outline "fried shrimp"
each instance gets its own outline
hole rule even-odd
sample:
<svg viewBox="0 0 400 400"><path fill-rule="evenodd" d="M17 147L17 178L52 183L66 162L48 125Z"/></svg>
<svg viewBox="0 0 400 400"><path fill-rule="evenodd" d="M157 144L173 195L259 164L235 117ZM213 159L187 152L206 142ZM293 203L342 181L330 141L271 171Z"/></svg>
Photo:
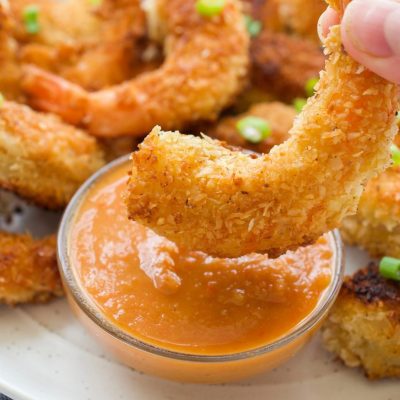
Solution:
<svg viewBox="0 0 400 400"><path fill-rule="evenodd" d="M23 84L33 106L43 110L54 112L70 123L85 126L93 135L107 137L126 135L139 136L145 133L157 123L166 128L178 128L189 122L201 119L215 119L221 109L231 102L242 86L248 61L248 40L239 3L235 0L228 0L220 14L211 18L201 16L196 10L194 0L156 0L154 14L157 18L158 28L164 38L166 59L159 69L139 76L135 79L101 91L89 93L79 87L36 68L27 69Z"/></svg>
<svg viewBox="0 0 400 400"><path fill-rule="evenodd" d="M0 303L5 303L11 305L30 302L42 303L47 301L54 297L62 296L63 292L60 277L58 272L56 254L56 240L54 235L37 241L28 235L19 235L0 232Z"/></svg>
<svg viewBox="0 0 400 400"><path fill-rule="evenodd" d="M324 43L329 56L315 95L309 99L301 114L297 117L291 130L291 137L282 145L274 147L269 154L257 156L231 151L212 139L182 135L177 132L162 132L157 126L132 155L133 164L127 198L129 217L147 226L181 246L224 257L235 257L252 252L266 252L272 257L280 255L287 250L311 243L323 233L339 226L345 216L355 213L362 190L368 179L384 168L389 160L389 146L397 130L395 116L398 105L398 91L396 86L362 67L343 51L340 38L340 26L334 26Z"/></svg>
<svg viewBox="0 0 400 400"><path fill-rule="evenodd" d="M220 14L211 18L203 17L196 11L195 1L171 0L157 0L155 5L158 22L163 24L160 28L164 36L166 59L160 68L117 86L93 93L86 92L82 88L35 68L27 69L23 84L33 106L43 110L52 111L71 123L85 126L92 134L98 136L143 135L157 123L166 128L178 128L189 122L201 119L214 119L222 108L231 102L240 89L246 70L248 59L248 39L239 5L236 0L228 0Z"/></svg>
<svg viewBox="0 0 400 400"><path fill-rule="evenodd" d="M47 0L11 0L9 10L9 17L12 21L13 28L10 33L18 43L18 60L19 64L31 63L68 79L90 90L97 90L123 81L130 78L134 72L135 66L139 63L142 50L142 42L146 32L146 21L144 12L141 8L139 0L105 0L97 7L92 5L90 1L82 0L65 0L61 1ZM34 32L30 31L26 21L26 12L34 6L37 13L37 19Z"/></svg>
<svg viewBox="0 0 400 400"><path fill-rule="evenodd" d="M227 142L230 145L237 146L261 153L268 153L273 146L280 144L289 138L289 131L293 124L294 119L297 114L293 107L279 102L272 102L268 103L261 103L254 105L246 112L236 116L223 118L216 124L207 130L208 135L219 140ZM237 123L248 116L262 118L269 126L271 130L271 135L259 143L255 144L249 142L238 132Z"/></svg>
<svg viewBox="0 0 400 400"><path fill-rule="evenodd" d="M276 96L285 101L290 101L296 97L306 97L305 88L306 82L311 78L318 76L319 72L323 67L325 58L320 47L312 42L295 36L264 30L262 33L252 40L250 48L250 57L251 61L250 76L252 86L258 90L262 90Z"/></svg>
<svg viewBox="0 0 400 400"><path fill-rule="evenodd" d="M384 256L400 257L400 167L393 167L388 169L378 176L369 181L359 203L357 214L344 219L341 229L342 234L347 243L360 246L368 251L373 257Z"/></svg>
<svg viewBox="0 0 400 400"><path fill-rule="evenodd" d="M25 106L6 101L0 109L0 187L14 192L38 205L52 209L58 209L64 207L81 184L93 173L104 164L103 154L95 139L84 132L63 123L56 117L35 112Z"/></svg>

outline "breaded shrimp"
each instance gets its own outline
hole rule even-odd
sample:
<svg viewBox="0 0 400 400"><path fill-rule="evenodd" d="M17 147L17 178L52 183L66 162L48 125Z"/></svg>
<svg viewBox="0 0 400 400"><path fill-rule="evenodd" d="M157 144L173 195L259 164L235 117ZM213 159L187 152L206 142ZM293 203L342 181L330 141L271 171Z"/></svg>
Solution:
<svg viewBox="0 0 400 400"><path fill-rule="evenodd" d="M19 84L21 79L21 70L18 58L18 44L11 34L13 25L10 16L10 10L8 1L0 0L0 93L5 97L11 100L23 101L24 97Z"/></svg>
<svg viewBox="0 0 400 400"><path fill-rule="evenodd" d="M342 234L347 243L360 246L368 251L372 257L385 256L400 257L400 167L393 167L388 169L378 176L369 181L361 198L356 215L346 218L343 222L341 229Z"/></svg>
<svg viewBox="0 0 400 400"><path fill-rule="evenodd" d="M261 103L254 105L246 112L236 116L226 117L222 119L213 126L208 127L207 132L209 136L228 143L230 145L237 146L261 153L268 153L274 145L279 145L289 138L289 131L293 124L294 119L297 114L293 107L279 102L271 102L269 103ZM249 116L261 118L267 122L271 130L270 136L258 144L249 143L239 132L236 125L239 121Z"/></svg>
<svg viewBox="0 0 400 400"><path fill-rule="evenodd" d="M56 254L56 240L54 235L40 240L34 239L28 235L19 235L0 232L0 303L5 303L11 305L30 302L45 302L56 296L62 296L63 292L60 277L58 272Z"/></svg>
<svg viewBox="0 0 400 400"><path fill-rule="evenodd" d="M14 192L41 206L52 209L58 209L64 207L81 184L93 173L104 164L103 154L95 139L86 133L62 122L57 117L36 112L23 105L16 104L11 102L5 102L0 108L0 187Z"/></svg>
<svg viewBox="0 0 400 400"><path fill-rule="evenodd" d="M395 115L398 108L398 90L396 86L362 67L343 51L340 38L340 26L333 26L325 42L326 50L329 55L316 92L296 119L289 139L280 146L275 146L269 154L257 156L231 151L212 139L182 135L177 132L162 132L159 127L155 128L132 156L133 166L128 188L127 202L129 217L147 226L181 246L224 257L235 257L252 252L266 252L273 258L288 250L311 243L323 233L339 226L345 216L354 214L364 186L368 180L387 165L389 157L389 146L397 130Z"/></svg>
<svg viewBox="0 0 400 400"><path fill-rule="evenodd" d="M352 276L346 277L338 298L323 327L323 340L327 349L336 355L349 367L362 367L368 378L373 379L392 377L400 378L400 283L395 281L383 278L379 273L379 267L372 263L358 271Z"/></svg>
<svg viewBox="0 0 400 400"><path fill-rule="evenodd" d="M317 77L324 64L325 59L321 47L308 40L282 33L277 33L265 30L252 40L250 48L250 57L251 61L250 76L251 83L254 88L270 93L285 101L290 101L296 97L306 97L305 84L310 78Z"/></svg>
<svg viewBox="0 0 400 400"><path fill-rule="evenodd" d="M140 60L142 49L142 42L146 32L146 21L144 12L140 5L140 0L104 0L96 7L86 0L65 0L61 1L47 0L11 0L9 16L13 23L12 35L18 42L18 60L19 64L30 63L36 65L72 81L90 90L97 90L123 81L130 78ZM28 7L34 5L38 11L38 30L35 34L28 32L24 18L24 14Z"/></svg>
<svg viewBox="0 0 400 400"><path fill-rule="evenodd" d="M211 18L199 15L195 7L196 0L156 0L154 14L157 18L158 27L164 38L166 59L164 63L158 70L140 75L135 79L113 87L93 93L89 93L78 86L35 68L27 68L23 82L23 86L30 98L30 103L35 107L58 114L68 122L86 127L92 135L110 137L125 135L140 136L147 132L157 123L166 128L178 128L189 122L201 119L215 119L221 109L231 102L242 86L248 62L248 36L246 32L240 6L237 0L227 0L221 13Z"/></svg>
<svg viewBox="0 0 400 400"><path fill-rule="evenodd" d="M319 44L320 42L317 32L317 23L320 16L326 8L326 4L324 0L244 0L247 5L247 11L252 12L254 18L261 21L266 29L275 32L283 32L291 34L314 41Z"/></svg>

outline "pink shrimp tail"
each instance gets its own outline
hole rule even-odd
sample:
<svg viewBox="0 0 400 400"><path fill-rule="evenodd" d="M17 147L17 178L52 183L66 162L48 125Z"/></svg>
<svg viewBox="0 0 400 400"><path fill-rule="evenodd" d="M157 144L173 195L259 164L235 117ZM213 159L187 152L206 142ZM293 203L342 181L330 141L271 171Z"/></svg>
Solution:
<svg viewBox="0 0 400 400"><path fill-rule="evenodd" d="M41 69L30 65L24 67L22 81L21 85L28 97L29 104L36 109L54 113L58 115L67 122L76 125L83 124L87 115L88 105L88 101L87 94L80 87Z"/></svg>

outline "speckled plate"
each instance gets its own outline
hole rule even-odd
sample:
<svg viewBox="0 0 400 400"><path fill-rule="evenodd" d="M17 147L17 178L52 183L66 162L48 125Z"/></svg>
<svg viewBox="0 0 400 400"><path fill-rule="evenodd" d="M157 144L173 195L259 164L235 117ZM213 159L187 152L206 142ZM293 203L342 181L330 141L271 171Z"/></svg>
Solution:
<svg viewBox="0 0 400 400"><path fill-rule="evenodd" d="M49 305L12 308L0 307L0 391L16 400L189 400L217 399L222 400L292 400L348 400L399 400L399 381L368 382L360 371L347 369L323 350L318 335L290 362L272 372L240 383L225 385L197 385L181 384L165 381L138 373L109 358L73 317L65 300L58 300ZM16 231L29 229L35 234L42 235L55 228L58 219L57 215L26 207L22 204L18 206L18 213L11 219L0 219L0 228ZM347 249L348 267L352 269L365 264L366 255L354 249Z"/></svg>

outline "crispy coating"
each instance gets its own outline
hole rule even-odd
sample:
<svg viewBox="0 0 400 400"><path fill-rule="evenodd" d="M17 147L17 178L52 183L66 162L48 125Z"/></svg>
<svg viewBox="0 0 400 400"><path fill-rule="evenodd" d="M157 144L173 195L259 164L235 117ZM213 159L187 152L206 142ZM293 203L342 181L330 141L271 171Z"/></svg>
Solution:
<svg viewBox="0 0 400 400"><path fill-rule="evenodd" d="M222 118L219 122L210 127L206 130L208 135L213 138L226 142L231 145L247 149L261 153L268 153L274 145L279 145L289 138L289 131L297 114L293 107L279 102L271 102L269 103L261 103L254 105L246 112L240 115ZM236 127L237 123L242 119L249 116L254 116L264 119L268 124L271 129L271 135L260 143L256 144L252 144L242 137Z"/></svg>
<svg viewBox="0 0 400 400"><path fill-rule="evenodd" d="M181 246L223 257L235 257L252 252L267 252L272 258L286 251L312 242L323 233L339 226L344 217L355 212L365 183L389 162L389 146L397 130L395 115L398 105L398 92L397 87L363 68L343 51L340 38L340 26L334 26L326 41L327 51L330 55L315 94L295 121L290 138L280 146L275 146L269 154L259 156L230 151L211 139L182 135L177 132L161 132L160 128L155 128L139 147L139 151L133 154L132 173L128 189L127 201L129 217L147 226Z"/></svg>
<svg viewBox="0 0 400 400"><path fill-rule="evenodd" d="M378 176L374 178L368 183L359 203L357 214L344 219L341 229L344 238L349 244L358 245L367 250L373 256L385 256L400 257L400 167L393 167L388 169Z"/></svg>
<svg viewBox="0 0 400 400"><path fill-rule="evenodd" d="M0 0L0 91L6 98L14 100L23 101L24 97L19 83L21 79L21 70L18 58L18 43L11 35L13 23L10 17L9 4L6 0Z"/></svg>
<svg viewBox="0 0 400 400"><path fill-rule="evenodd" d="M60 277L58 272L56 254L56 239L54 235L40 240L34 239L28 235L18 235L0 232L0 303L4 303L12 305L29 302L42 303L47 301L56 296L62 296L63 292Z"/></svg>
<svg viewBox="0 0 400 400"><path fill-rule="evenodd" d="M103 154L94 138L84 132L63 123L56 117L35 112L26 106L10 102L5 102L0 109L0 187L14 192L41 206L52 209L58 209L65 206L79 186L93 173L104 164Z"/></svg>
<svg viewBox="0 0 400 400"><path fill-rule="evenodd" d="M154 13L157 17L159 31L164 38L164 45L166 60L160 68L117 86L90 94L78 86L35 68L27 69L23 85L30 97L31 104L37 108L57 113L68 122L85 126L94 135L107 137L126 135L139 136L147 132L157 123L166 128L178 128L189 122L201 119L215 119L221 109L231 102L242 86L248 63L248 39L239 3L235 0L227 1L221 14L211 18L203 17L196 12L194 0L156 0Z"/></svg>
<svg viewBox="0 0 400 400"><path fill-rule="evenodd" d="M246 11L253 14L253 18L260 20L267 29L276 32L282 32L291 34L311 40L317 43L321 43L317 33L317 24L320 16L326 8L326 4L324 0L243 0L246 5Z"/></svg>
<svg viewBox="0 0 400 400"><path fill-rule="evenodd" d="M251 85L258 90L262 90L272 94L285 101L290 101L296 97L306 97L305 88L306 82L311 78L318 77L319 73L323 68L325 59L321 47L307 40L283 33L276 33L265 30L251 41L250 52L251 66L250 73Z"/></svg>
<svg viewBox="0 0 400 400"><path fill-rule="evenodd" d="M8 80L14 79L13 83L17 90L20 85L21 66L25 63L33 64L62 76L90 90L97 90L101 88L122 82L132 76L135 72L135 68L140 66L141 55L146 29L146 21L144 11L140 8L140 0L104 0L99 7L92 6L90 1L74 0L55 1L51 0L12 0L9 4L7 16L10 21L7 40L13 42L13 52L7 55L7 63L0 63L1 74L6 74L10 63L19 74L10 76ZM23 16L26 6L35 5L39 10L38 16L39 31L33 35L27 32ZM0 85L0 91L5 89ZM9 100L15 98L6 96Z"/></svg>
<svg viewBox="0 0 400 400"><path fill-rule="evenodd" d="M326 347L335 354L349 367L362 367L369 379L375 379L389 377L400 377L400 283L380 277L377 265L372 264L361 270L351 277L346 278L338 298L323 327L323 339Z"/></svg>

